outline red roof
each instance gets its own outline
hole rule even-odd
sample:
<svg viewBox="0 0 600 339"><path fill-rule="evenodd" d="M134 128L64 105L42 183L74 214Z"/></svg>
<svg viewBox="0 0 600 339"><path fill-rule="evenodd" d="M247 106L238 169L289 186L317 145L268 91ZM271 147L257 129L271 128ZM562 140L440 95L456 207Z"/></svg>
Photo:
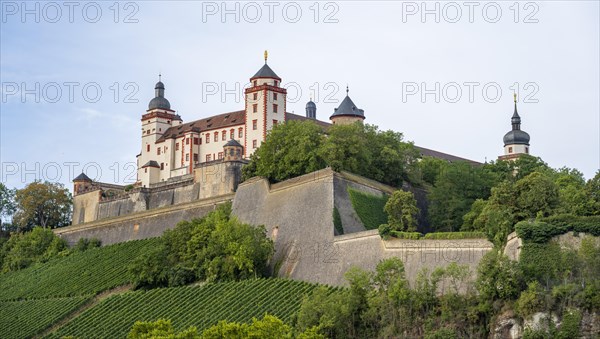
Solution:
<svg viewBox="0 0 600 339"><path fill-rule="evenodd" d="M192 132L198 133L216 129L240 125L245 124L245 111L241 110L217 115L210 117L201 119L169 128L163 134L156 142L159 143L171 138L177 138L182 136L187 133Z"/></svg>

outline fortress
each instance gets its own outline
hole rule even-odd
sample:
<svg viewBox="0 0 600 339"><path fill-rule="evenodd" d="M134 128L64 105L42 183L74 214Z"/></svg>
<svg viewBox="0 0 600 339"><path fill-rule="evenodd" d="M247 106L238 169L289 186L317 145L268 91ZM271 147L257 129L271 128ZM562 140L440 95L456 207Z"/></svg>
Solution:
<svg viewBox="0 0 600 339"><path fill-rule="evenodd" d="M234 213L241 221L255 225L265 225L269 236L275 241L276 253L270 265L276 275L307 281L337 285L344 284L343 274L352 265L372 270L379 260L393 256L402 257L409 279L414 279L421 268L443 266L456 261L474 269L483 255L493 247L486 239L452 240L382 240L376 230L367 230L358 216L348 193L353 190L376 196L393 193L395 188L349 173L339 173L326 169L272 185L265 178L253 178L241 183L241 170L250 156L266 139L268 131L279 123L295 120L313 122L326 129L333 124L346 124L366 120L365 112L354 104L347 88L345 97L326 122L317 119L317 106L312 100L306 103L306 116L286 112L286 89L281 87L281 79L268 65L265 51L265 63L250 80L251 86L245 90L245 104L242 110L220 114L187 123L174 111L165 96L165 87L161 80L155 85L155 95L141 119L141 152L137 156L137 180L135 184L124 186L93 181L83 173L74 179L73 219L72 226L56 229L56 233L72 244L81 238L98 238L105 245L131 240L160 236L166 229L173 228L180 221L203 216L220 204L231 200ZM520 117L517 111L515 96L515 110L511 119L512 129L504 137L505 154L500 159L512 160L529 151L529 135L520 129ZM474 161L416 146L422 156L430 156L449 161L466 161L476 165L480 163ZM414 192L423 216L427 208L426 191L404 184L402 188ZM341 229L335 227L333 219L334 208L341 216ZM427 230L428 226L421 215L420 230Z"/></svg>

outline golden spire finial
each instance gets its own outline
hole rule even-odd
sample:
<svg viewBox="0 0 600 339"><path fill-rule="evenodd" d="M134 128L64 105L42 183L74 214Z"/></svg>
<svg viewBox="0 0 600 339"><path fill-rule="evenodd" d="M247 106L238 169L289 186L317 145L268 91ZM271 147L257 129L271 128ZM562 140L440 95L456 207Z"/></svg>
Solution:
<svg viewBox="0 0 600 339"><path fill-rule="evenodd" d="M265 49L264 54L265 63L267 63L268 55L268 51L266 50Z"/></svg>
<svg viewBox="0 0 600 339"><path fill-rule="evenodd" d="M517 101L517 95L515 91L514 93L514 103L518 102Z"/></svg>

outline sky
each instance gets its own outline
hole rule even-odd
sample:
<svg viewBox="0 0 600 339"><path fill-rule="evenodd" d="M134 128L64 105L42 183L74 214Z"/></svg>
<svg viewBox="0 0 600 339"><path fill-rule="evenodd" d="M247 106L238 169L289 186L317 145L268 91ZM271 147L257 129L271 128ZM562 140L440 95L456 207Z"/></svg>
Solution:
<svg viewBox="0 0 600 339"><path fill-rule="evenodd" d="M0 1L0 181L9 187L20 188L35 180L59 181L71 189L73 177L84 171L95 180L113 183L135 182L135 157L141 150L141 118L154 94L154 86L161 74L171 106L185 122L243 108L243 88L264 62L264 49L269 51L268 63L288 89L287 111L302 114L311 96L317 105L317 118L326 121L346 94L346 85L355 104L365 111L366 122L403 133L405 139L423 147L482 162L494 160L503 153L502 136L510 130L514 91L518 93L518 110L522 119L522 129L531 134L530 151L556 169L565 166L579 169L589 180L600 168L600 75L599 35L600 9L598 1L470 2L351 1L341 2L250 2L146 1L44 2Z"/></svg>

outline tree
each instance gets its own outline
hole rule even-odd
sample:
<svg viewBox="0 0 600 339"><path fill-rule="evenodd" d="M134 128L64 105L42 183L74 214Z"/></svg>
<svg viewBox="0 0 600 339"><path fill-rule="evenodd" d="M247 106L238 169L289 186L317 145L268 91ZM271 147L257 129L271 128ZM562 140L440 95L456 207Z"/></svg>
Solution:
<svg viewBox="0 0 600 339"><path fill-rule="evenodd" d="M16 207L16 211L13 218L13 222L18 226L20 231L29 230L36 226L55 228L69 225L71 223L72 201L71 194L62 184L36 181L29 184L24 188L16 191L15 199Z"/></svg>
<svg viewBox="0 0 600 339"><path fill-rule="evenodd" d="M324 139L322 128L314 123L305 121L303 122L291 121L283 124L279 124L272 129L267 136L266 140L261 145L253 154L249 165L244 167L243 171L243 175L245 179L255 176L263 176L275 182L281 181L318 170L326 167L325 163L318 152Z"/></svg>
<svg viewBox="0 0 600 339"><path fill-rule="evenodd" d="M585 190L590 197L592 201L592 215L600 215L600 170L598 170L593 178L588 181L585 186Z"/></svg>
<svg viewBox="0 0 600 339"><path fill-rule="evenodd" d="M158 319L157 321L151 322L136 321L129 333L127 337L129 339L191 339L200 338L196 327L191 327L181 332L177 333L175 331L170 320Z"/></svg>
<svg viewBox="0 0 600 339"><path fill-rule="evenodd" d="M478 271L476 283L476 287L481 296L482 300L492 301L495 300L513 300L518 297L523 285L522 273L517 262L512 261L498 250L495 249L485 254L478 266L477 271Z"/></svg>
<svg viewBox="0 0 600 339"><path fill-rule="evenodd" d="M49 229L44 229L40 227L35 227L32 231L24 233L19 233L15 234L5 243L0 252L0 262L2 266L2 271L6 272L18 270L25 268L36 262L43 262L57 255L67 248L66 241L60 238Z"/></svg>
<svg viewBox="0 0 600 339"><path fill-rule="evenodd" d="M3 223L3 219L10 216L14 213L15 209L14 197L15 193L15 189L8 189L4 184L0 182L0 230L4 230Z"/></svg>
<svg viewBox="0 0 600 339"><path fill-rule="evenodd" d="M425 156L418 162L418 166L420 174L422 181L430 185L434 185L436 180L440 173L444 171L448 163L448 162L441 159L429 156Z"/></svg>
<svg viewBox="0 0 600 339"><path fill-rule="evenodd" d="M549 176L540 172L534 172L517 181L514 188L516 196L517 217L521 220L528 218L534 218L539 215L546 216L552 214L558 205L559 201L558 188Z"/></svg>
<svg viewBox="0 0 600 339"><path fill-rule="evenodd" d="M372 160L372 155L369 151L367 137L364 124L358 123L346 125L334 125L329 128L328 135L319 152L327 164L335 171L341 171L343 170L357 174L363 175L369 171L369 166Z"/></svg>
<svg viewBox="0 0 600 339"><path fill-rule="evenodd" d="M417 216L419 212L414 195L410 192L401 190L397 190L390 196L383 210L388 214L388 224L393 230L400 231L405 231L412 232L416 231L417 223Z"/></svg>
<svg viewBox="0 0 600 339"><path fill-rule="evenodd" d="M485 199L489 197L491 188L497 181L497 176L487 169L482 167L473 166L465 162L455 162L447 165L443 171L439 174L428 198L430 202L428 211L430 220L436 231L458 231L463 223L463 217L469 210L476 199Z"/></svg>

